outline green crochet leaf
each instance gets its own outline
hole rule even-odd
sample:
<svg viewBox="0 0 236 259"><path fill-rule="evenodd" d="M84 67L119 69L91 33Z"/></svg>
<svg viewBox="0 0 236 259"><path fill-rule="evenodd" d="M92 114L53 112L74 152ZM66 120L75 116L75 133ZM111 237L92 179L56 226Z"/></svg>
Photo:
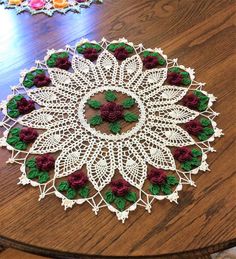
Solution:
<svg viewBox="0 0 236 259"><path fill-rule="evenodd" d="M26 72L25 79L28 80L33 80L35 76L34 75L32 72L28 72L27 74Z"/></svg>
<svg viewBox="0 0 236 259"><path fill-rule="evenodd" d="M90 191L88 187L86 186L85 186L81 188L80 187L79 194L82 198L87 198L89 195L89 191Z"/></svg>
<svg viewBox="0 0 236 259"><path fill-rule="evenodd" d="M116 100L117 98L117 96L115 92L108 90L110 91L106 91L105 93L105 97L106 101L111 102Z"/></svg>
<svg viewBox="0 0 236 259"><path fill-rule="evenodd" d="M167 184L170 185L177 185L179 182L177 178L173 175L169 175L168 177L167 175Z"/></svg>
<svg viewBox="0 0 236 259"><path fill-rule="evenodd" d="M31 169L27 175L28 178L30 179L34 179L38 177L39 175L39 170L35 168L36 169Z"/></svg>
<svg viewBox="0 0 236 259"><path fill-rule="evenodd" d="M43 183L47 182L50 178L48 172L40 172L39 175L38 182L42 184Z"/></svg>
<svg viewBox="0 0 236 259"><path fill-rule="evenodd" d="M69 183L66 181L61 181L63 182L59 182L61 183L59 184L57 189L61 192L63 191L67 191L69 188Z"/></svg>
<svg viewBox="0 0 236 259"><path fill-rule="evenodd" d="M122 102L122 106L126 109L128 109L132 107L135 103L135 100L132 98L128 98L126 99Z"/></svg>
<svg viewBox="0 0 236 259"><path fill-rule="evenodd" d="M16 101L20 101L24 96L19 94L19 95L14 96L13 99Z"/></svg>
<svg viewBox="0 0 236 259"><path fill-rule="evenodd" d="M191 152L193 156L194 157L198 157L202 155L202 152L201 151L196 149L192 149Z"/></svg>
<svg viewBox="0 0 236 259"><path fill-rule="evenodd" d="M121 125L118 121L116 122L110 123L109 126L110 131L114 134L117 134L121 132Z"/></svg>
<svg viewBox="0 0 236 259"><path fill-rule="evenodd" d="M137 198L137 196L135 192L128 192L125 197L126 200L130 202L134 202L132 203L136 202Z"/></svg>
<svg viewBox="0 0 236 259"><path fill-rule="evenodd" d="M204 133L200 133L198 136L198 138L200 141L204 141L208 139L210 137L208 135L203 132Z"/></svg>
<svg viewBox="0 0 236 259"><path fill-rule="evenodd" d="M188 78L189 80L189 73L185 71L179 73L181 74L183 78Z"/></svg>
<svg viewBox="0 0 236 259"><path fill-rule="evenodd" d="M66 195L67 198L70 199L74 199L75 198L77 194L76 190L72 188L68 188Z"/></svg>
<svg viewBox="0 0 236 259"><path fill-rule="evenodd" d="M57 53L57 58L65 58L69 57L69 53L67 52L59 52L61 53Z"/></svg>
<svg viewBox="0 0 236 259"><path fill-rule="evenodd" d="M124 43L113 43L109 45L107 49L112 52L113 52L118 48L123 47L129 52L127 53L132 53L134 50L134 48Z"/></svg>
<svg viewBox="0 0 236 259"><path fill-rule="evenodd" d="M200 121L200 122L203 127L210 126L211 125L211 121L209 119L205 118L201 118Z"/></svg>
<svg viewBox="0 0 236 259"><path fill-rule="evenodd" d="M157 52L144 51L143 54L144 57L151 56L156 56L157 58L158 54Z"/></svg>
<svg viewBox="0 0 236 259"><path fill-rule="evenodd" d="M119 197L115 198L115 201L114 201L118 209L118 210L123 211L125 209L126 201L123 197Z"/></svg>
<svg viewBox="0 0 236 259"><path fill-rule="evenodd" d="M199 111L204 111L208 108L208 104L209 103L205 102L200 101L197 108Z"/></svg>
<svg viewBox="0 0 236 259"><path fill-rule="evenodd" d="M149 187L149 189L150 193L154 195L158 195L160 192L160 187L156 184L151 184Z"/></svg>
<svg viewBox="0 0 236 259"><path fill-rule="evenodd" d="M56 58L52 58L52 57L48 59L47 62L46 62L48 67L55 67L56 63Z"/></svg>
<svg viewBox="0 0 236 259"><path fill-rule="evenodd" d="M33 80L32 80L27 79L23 81L23 85L27 88L31 88L34 84Z"/></svg>
<svg viewBox="0 0 236 259"><path fill-rule="evenodd" d="M103 121L101 116L100 115L97 115L93 116L93 117L89 119L89 124L93 126L95 126L100 125Z"/></svg>
<svg viewBox="0 0 236 259"><path fill-rule="evenodd" d="M210 136L214 134L214 130L212 128L206 127L203 129L203 133L204 133L208 136Z"/></svg>
<svg viewBox="0 0 236 259"><path fill-rule="evenodd" d="M87 43L85 43L81 45L76 48L77 52L81 54L85 53L84 52L87 48L91 48L96 49L97 52L101 51L102 48L101 47L99 44Z"/></svg>
<svg viewBox="0 0 236 259"><path fill-rule="evenodd" d="M7 112L10 117L13 118L17 118L20 114L19 110L17 109L12 109L14 110L10 110Z"/></svg>
<svg viewBox="0 0 236 259"><path fill-rule="evenodd" d="M36 159L35 158L31 158L27 160L26 163L26 167L29 168L36 168Z"/></svg>
<svg viewBox="0 0 236 259"><path fill-rule="evenodd" d="M198 158L192 158L189 162L191 163L193 169L194 168L200 166L201 162Z"/></svg>
<svg viewBox="0 0 236 259"><path fill-rule="evenodd" d="M109 191L105 193L105 201L110 204L113 202L114 202L115 198L114 194L110 191Z"/></svg>
<svg viewBox="0 0 236 259"><path fill-rule="evenodd" d="M166 195L170 195L172 192L171 188L169 184L165 184L161 186L161 191Z"/></svg>
<svg viewBox="0 0 236 259"><path fill-rule="evenodd" d="M189 78L183 78L182 81L183 84L186 85L190 85L191 83L191 79Z"/></svg>
<svg viewBox="0 0 236 259"><path fill-rule="evenodd" d="M138 117L139 119L138 115L135 114L131 112L126 112L124 115L124 120L127 122L133 122L138 121Z"/></svg>
<svg viewBox="0 0 236 259"><path fill-rule="evenodd" d="M181 163L181 167L184 171L188 171L192 170L192 166L190 162L188 161Z"/></svg>
<svg viewBox="0 0 236 259"><path fill-rule="evenodd" d="M180 69L177 67L173 67L168 70L171 72L175 72L176 73L180 72Z"/></svg>
<svg viewBox="0 0 236 259"><path fill-rule="evenodd" d="M99 109L101 106L102 105L101 102L96 100L91 99L87 101L87 103L91 108L95 109Z"/></svg>
<svg viewBox="0 0 236 259"><path fill-rule="evenodd" d="M10 134L14 136L19 136L20 130L22 129L18 128L13 128L10 130Z"/></svg>
<svg viewBox="0 0 236 259"><path fill-rule="evenodd" d="M17 144L20 140L19 136L11 136L13 137L8 137L6 141L9 145L13 145Z"/></svg>
<svg viewBox="0 0 236 259"><path fill-rule="evenodd" d="M14 146L16 149L21 150L26 150L27 148L27 144L22 141L18 141Z"/></svg>
<svg viewBox="0 0 236 259"><path fill-rule="evenodd" d="M40 69L36 69L35 71L34 69L34 72L36 75L45 74L44 70Z"/></svg>
<svg viewBox="0 0 236 259"><path fill-rule="evenodd" d="M166 64L166 62L164 58L160 57L158 57L158 63L162 66Z"/></svg>

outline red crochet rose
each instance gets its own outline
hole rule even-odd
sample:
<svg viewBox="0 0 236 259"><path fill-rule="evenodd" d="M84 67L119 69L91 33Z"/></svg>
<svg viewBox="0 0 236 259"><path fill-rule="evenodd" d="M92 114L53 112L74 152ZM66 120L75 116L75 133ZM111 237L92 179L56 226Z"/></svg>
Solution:
<svg viewBox="0 0 236 259"><path fill-rule="evenodd" d="M54 157L49 154L44 154L42 155L37 157L36 160L36 164L38 168L39 169L45 171L51 171L49 170L54 169L55 161Z"/></svg>
<svg viewBox="0 0 236 259"><path fill-rule="evenodd" d="M89 61L94 61L98 58L98 54L96 49L92 48L88 48L86 49L85 49L83 54L85 58L91 60Z"/></svg>
<svg viewBox="0 0 236 259"><path fill-rule="evenodd" d="M35 108L34 101L30 100L25 99L27 98L22 98L21 100L17 101L17 107L20 113L21 114L25 114L29 113L34 110L35 110Z"/></svg>
<svg viewBox="0 0 236 259"><path fill-rule="evenodd" d="M117 196L123 196L127 194L129 190L130 186L130 184L126 181L123 179L119 179L111 181L110 185L112 190L113 194Z"/></svg>
<svg viewBox="0 0 236 259"><path fill-rule="evenodd" d="M203 131L203 128L199 121L195 120L190 120L192 121L187 122L185 125L186 130L191 134L193 135L197 135Z"/></svg>
<svg viewBox="0 0 236 259"><path fill-rule="evenodd" d="M46 76L46 75L42 73L43 74L36 75L34 79L34 85L38 87L47 86L51 83L51 82L50 78Z"/></svg>
<svg viewBox="0 0 236 259"><path fill-rule="evenodd" d="M65 58L57 58L56 63L56 67L66 70L68 70L71 66L71 62L70 62L68 57L63 57Z"/></svg>
<svg viewBox="0 0 236 259"><path fill-rule="evenodd" d="M125 60L128 56L129 54L128 51L124 48L126 47L121 47L117 48L114 52L114 55L117 59L123 61L121 60Z"/></svg>
<svg viewBox="0 0 236 259"><path fill-rule="evenodd" d="M180 148L176 148L174 151L174 158L178 160L180 162L184 162L188 160L191 160L192 158L192 153L190 148L186 147L178 147Z"/></svg>
<svg viewBox="0 0 236 259"><path fill-rule="evenodd" d="M158 64L158 58L154 56L148 56L143 59L143 63L145 67L145 68L150 69L156 67Z"/></svg>
<svg viewBox="0 0 236 259"><path fill-rule="evenodd" d="M177 86L181 84L183 78L181 74L174 72L168 72L167 77L167 82L171 85L177 85Z"/></svg>
<svg viewBox="0 0 236 259"><path fill-rule="evenodd" d="M19 134L20 140L21 140L26 143L28 143L32 142L38 137L38 133L35 129L31 128L25 128L21 129L21 130Z"/></svg>
<svg viewBox="0 0 236 259"><path fill-rule="evenodd" d="M165 171L161 169L159 169L153 168L155 169L151 169L147 176L148 180L153 184L156 184L161 185L165 183L167 178Z"/></svg>
<svg viewBox="0 0 236 259"><path fill-rule="evenodd" d="M123 107L120 105L113 102L109 102L107 103L102 105L100 109L102 119L109 122L114 122L122 118L123 116Z"/></svg>
<svg viewBox="0 0 236 259"><path fill-rule="evenodd" d="M72 174L68 177L68 181L70 186L71 187L75 189L77 189L84 186L88 181L88 177L85 175L83 171L78 171Z"/></svg>
<svg viewBox="0 0 236 259"><path fill-rule="evenodd" d="M190 108L196 108L198 106L200 99L195 95L191 93L191 94L186 95L184 96L182 102L183 100L183 105L184 105Z"/></svg>

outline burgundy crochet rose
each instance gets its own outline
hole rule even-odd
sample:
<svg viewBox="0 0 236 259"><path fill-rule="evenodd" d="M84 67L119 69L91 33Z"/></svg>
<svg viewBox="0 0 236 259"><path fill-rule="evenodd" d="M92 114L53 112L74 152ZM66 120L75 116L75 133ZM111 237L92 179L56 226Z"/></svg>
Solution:
<svg viewBox="0 0 236 259"><path fill-rule="evenodd" d="M176 148L174 151L174 158L178 160L180 162L184 162L188 160L191 160L192 158L192 153L190 148L186 147L178 147L180 148Z"/></svg>
<svg viewBox="0 0 236 259"><path fill-rule="evenodd" d="M20 113L21 114L25 114L29 113L35 109L34 101L30 100L25 99L27 98L22 98L21 100L17 101L17 107Z"/></svg>
<svg viewBox="0 0 236 259"><path fill-rule="evenodd" d="M84 186L88 181L88 177L85 175L83 171L78 171L72 174L68 177L68 181L70 186L71 187L75 189L77 189Z"/></svg>
<svg viewBox="0 0 236 259"><path fill-rule="evenodd" d="M147 176L148 180L153 184L156 184L161 185L165 183L167 178L167 176L164 170L160 169L153 168L155 169L151 169Z"/></svg>
<svg viewBox="0 0 236 259"><path fill-rule="evenodd" d="M47 86L51 83L51 82L50 78L46 76L46 75L42 73L43 74L36 75L34 79L34 85L38 87Z"/></svg>
<svg viewBox="0 0 236 259"><path fill-rule="evenodd" d="M96 49L92 48L89 48L85 49L83 54L85 58L91 60L89 61L93 61L97 59L98 58L98 54Z"/></svg>
<svg viewBox="0 0 236 259"><path fill-rule="evenodd" d="M25 128L21 129L21 130L19 134L20 140L21 140L26 143L28 143L32 142L38 137L38 133L35 129L31 128Z"/></svg>
<svg viewBox="0 0 236 259"><path fill-rule="evenodd" d="M119 179L111 181L110 185L112 190L113 194L117 196L123 196L127 194L129 190L130 186L130 184L126 181L123 179Z"/></svg>
<svg viewBox="0 0 236 259"><path fill-rule="evenodd" d="M168 72L167 77L167 82L171 85L177 85L177 86L181 84L183 78L181 74L174 72Z"/></svg>
<svg viewBox="0 0 236 259"><path fill-rule="evenodd" d="M120 105L113 102L109 102L107 103L102 105L100 109L101 116L103 120L110 122L114 122L122 118L123 116L123 107Z"/></svg>
<svg viewBox="0 0 236 259"><path fill-rule="evenodd" d="M190 120L192 121L187 122L185 125L186 130L191 134L193 135L197 135L203 131L203 128L199 121L195 120Z"/></svg>
<svg viewBox="0 0 236 259"><path fill-rule="evenodd" d="M71 67L71 62L70 62L68 57L63 57L65 58L57 58L56 63L56 67L67 70Z"/></svg>
<svg viewBox="0 0 236 259"><path fill-rule="evenodd" d="M184 105L190 108L196 108L198 105L200 100L197 96L192 93L184 96L182 102L183 100L183 105Z"/></svg>
<svg viewBox="0 0 236 259"><path fill-rule="evenodd" d="M145 68L150 69L156 67L158 64L158 58L154 56L148 56L143 59L143 63L145 67Z"/></svg>
<svg viewBox="0 0 236 259"><path fill-rule="evenodd" d="M36 160L36 164L38 168L39 169L44 171L48 171L54 168L55 161L54 157L49 154L44 154L42 155L37 157Z"/></svg>
<svg viewBox="0 0 236 259"><path fill-rule="evenodd" d="M114 56L119 60L124 60L128 57L129 53L128 52L125 48L126 47L121 47L117 48L114 52Z"/></svg>

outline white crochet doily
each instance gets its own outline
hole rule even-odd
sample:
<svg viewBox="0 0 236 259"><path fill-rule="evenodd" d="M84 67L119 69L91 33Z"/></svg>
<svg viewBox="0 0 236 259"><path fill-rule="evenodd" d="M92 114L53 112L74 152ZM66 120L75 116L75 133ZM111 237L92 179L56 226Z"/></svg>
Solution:
<svg viewBox="0 0 236 259"><path fill-rule="evenodd" d="M168 59L161 49L145 49L142 44L136 45L124 39L110 42L103 38L100 42L85 40L83 39L74 46L68 46L64 49L56 50L49 50L43 61L36 61L36 66L22 72L20 82L17 86L12 87L13 94L1 103L1 109L4 115L1 126L5 128L4 135L1 139L1 144L13 153L7 162L20 164L21 175L19 184L29 184L39 187L40 193L39 200L50 194L54 194L61 199L65 209L70 208L76 204L88 203L96 214L102 207L106 207L117 215L118 219L124 221L128 216L130 211L134 211L138 205L150 212L153 201L166 199L176 204L184 184L195 186L192 176L199 172L208 170L207 153L216 151L209 144L222 134L221 130L217 128L214 118L219 114L210 109L216 97L203 90L204 83L197 82L194 78L194 70L178 64L176 59ZM138 120L130 130L115 134L105 132L90 125L85 115L86 103L90 99L106 91L111 91L124 94L134 100L137 106L138 114ZM71 199L58 190L58 181L67 177L83 167L93 190L89 196L85 198L78 197ZM27 169L26 162L31 158L46 153L54 154L56 160L55 169L46 182L41 183L27 177ZM115 174L129 183L136 196L132 203L127 203L123 209L104 198L106 190L110 190L109 184ZM144 186L148 182L147 177L149 166L163 170L174 175L178 180L170 194L150 192ZM24 126L39 129L39 136L33 144L25 150L18 150L6 141L12 128ZM184 147L193 147L202 153L199 165L190 170L182 170L173 155L173 148ZM20 94L31 99L37 104L37 108L28 114L13 118L9 116L7 105L12 98ZM214 132L208 139L201 141L187 132L183 125L188 122L200 117L208 119ZM183 106L181 101L187 93L196 90L207 96L208 102L207 107L203 112ZM26 88L23 83L28 72L41 69L48 74L51 80L51 84L44 87L38 87ZM47 61L52 54L68 52L73 71L68 71L58 68L48 67ZM169 69L177 67L181 71L187 72L190 79L189 85L168 85L166 82ZM95 44L101 47L97 60L93 62L85 58L77 52L77 47L86 43ZM142 54L147 53L156 53L165 60L161 67L144 70ZM108 46L119 43L132 48L133 52L123 61L118 61Z"/></svg>
<svg viewBox="0 0 236 259"><path fill-rule="evenodd" d="M53 16L54 12L58 12L64 14L69 11L77 12L81 12L81 8L86 8L90 6L93 2L101 3L104 1L102 0L84 0L84 2L75 0L4 0L0 0L0 4L4 4L5 8L10 9L14 8L17 12L17 14L24 12L24 11L29 12L33 15L40 13L44 13L49 16Z"/></svg>

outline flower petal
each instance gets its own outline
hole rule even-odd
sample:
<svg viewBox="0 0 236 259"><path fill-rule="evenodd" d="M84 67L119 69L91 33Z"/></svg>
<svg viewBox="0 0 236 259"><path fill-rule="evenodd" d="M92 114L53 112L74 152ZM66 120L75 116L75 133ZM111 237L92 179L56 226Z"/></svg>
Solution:
<svg viewBox="0 0 236 259"><path fill-rule="evenodd" d="M62 108L47 109L49 108L43 108L36 110L35 110L30 113L25 115L17 121L22 125L34 128L48 129L52 127L53 124L58 123L58 121L64 120L65 118L70 117L73 113L73 111L66 109L68 110L66 110L61 107Z"/></svg>
<svg viewBox="0 0 236 259"><path fill-rule="evenodd" d="M135 55L123 61L120 67L120 72L119 85L123 85L124 83L125 87L133 86L132 85L135 81L140 76L142 72L143 64L141 59L139 55Z"/></svg>
<svg viewBox="0 0 236 259"><path fill-rule="evenodd" d="M147 166L145 162L131 144L122 146L122 143L118 143L118 162L119 160L118 168L120 172L124 179L130 183L132 185L138 188L141 188L146 178L147 170Z"/></svg>
<svg viewBox="0 0 236 259"><path fill-rule="evenodd" d="M113 54L112 54L106 50L104 50L99 56L97 60L97 66L100 76L99 75L99 80L103 82L104 84L107 83L112 83L116 84L117 82L117 78L116 80L118 69L118 63L116 59Z"/></svg>
<svg viewBox="0 0 236 259"><path fill-rule="evenodd" d="M92 183L95 189L99 191L103 189L105 185L107 185L111 180L114 174L115 170L113 145L114 144L110 143L105 146L108 146L108 151L107 149L103 149L102 145L98 146L98 147L94 153L90 161L87 165L88 175L89 179Z"/></svg>
<svg viewBox="0 0 236 259"><path fill-rule="evenodd" d="M79 139L81 140L77 141L69 146L65 149L63 151L59 156L56 161L55 166L55 177L58 178L66 176L80 169L86 162L89 155L91 151L91 148L88 148L88 142L83 139ZM95 140L90 141L90 145L91 147L94 143L95 145Z"/></svg>

